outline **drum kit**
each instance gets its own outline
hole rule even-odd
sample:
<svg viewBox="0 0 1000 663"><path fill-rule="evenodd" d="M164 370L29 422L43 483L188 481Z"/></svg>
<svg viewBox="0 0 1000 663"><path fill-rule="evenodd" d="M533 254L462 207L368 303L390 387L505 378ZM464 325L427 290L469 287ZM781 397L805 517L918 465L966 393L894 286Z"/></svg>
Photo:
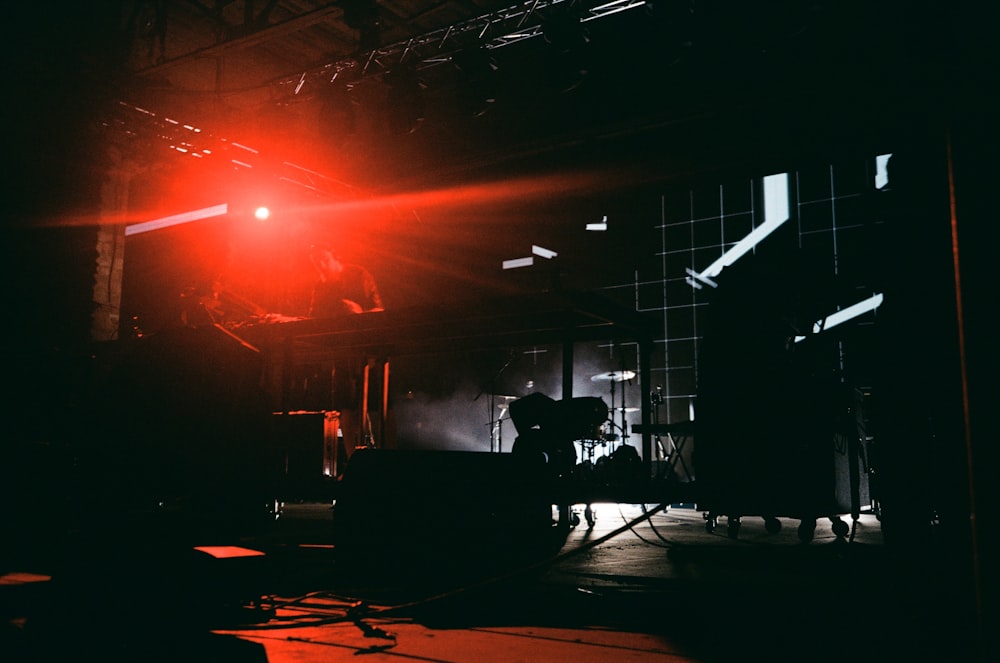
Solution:
<svg viewBox="0 0 1000 663"><path fill-rule="evenodd" d="M617 404L616 393L618 384L634 379L636 375L635 371L625 370L600 373L592 376L591 381L597 383L607 382L609 384L610 398L609 419L600 429L597 439L591 440L581 440L581 444L588 460L593 461L596 446L606 447L610 443L613 448L615 441L625 444L628 438L628 429L626 423L626 414L639 411L634 407L626 407L623 387L621 391L621 404ZM616 414L620 416L620 424L615 421ZM605 449L605 454L609 454L610 450Z"/></svg>
<svg viewBox="0 0 1000 663"><path fill-rule="evenodd" d="M593 439L579 439L588 460L593 462L596 446L604 448L611 444L612 449L607 449L600 455L608 455L613 449L615 442L625 444L628 438L628 430L626 422L626 414L638 412L639 408L626 406L625 401L624 388L621 388L620 401L619 405L618 385L623 382L632 381L636 376L636 372L629 370L620 370L596 374L591 377L591 381L597 383L608 382L610 398L609 419L600 425L596 431ZM518 399L518 396L499 394L491 394L495 407L500 410L499 415L488 424L491 430L491 451L501 451L504 421L509 419L509 407L511 402ZM616 414L619 416L620 423L615 421Z"/></svg>

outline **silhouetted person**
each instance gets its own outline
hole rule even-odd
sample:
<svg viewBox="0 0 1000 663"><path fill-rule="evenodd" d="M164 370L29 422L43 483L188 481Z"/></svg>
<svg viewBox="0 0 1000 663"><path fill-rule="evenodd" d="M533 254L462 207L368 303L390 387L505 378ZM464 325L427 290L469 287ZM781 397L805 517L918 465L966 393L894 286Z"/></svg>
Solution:
<svg viewBox="0 0 1000 663"><path fill-rule="evenodd" d="M320 318L379 311L383 310L382 300L375 280L367 269L359 265L344 262L331 246L315 245L310 252L310 258L317 272L317 279L313 286L309 313L310 317Z"/></svg>
<svg viewBox="0 0 1000 663"><path fill-rule="evenodd" d="M362 266L344 261L332 245L318 244L311 247L310 260L316 271L316 279L313 284L310 301L309 316L315 318L335 318L382 311L384 307L376 281L369 271ZM343 432L345 457L349 458L355 448L370 445L373 441L366 435L370 431L369 422L365 421L363 405L366 367L372 362L370 357L358 356L347 359L341 359L315 367L313 391L325 392L311 396L318 399L314 409L332 409L340 412L340 427ZM377 390L369 388L369 397L373 398ZM343 471L343 463L339 463L338 471Z"/></svg>

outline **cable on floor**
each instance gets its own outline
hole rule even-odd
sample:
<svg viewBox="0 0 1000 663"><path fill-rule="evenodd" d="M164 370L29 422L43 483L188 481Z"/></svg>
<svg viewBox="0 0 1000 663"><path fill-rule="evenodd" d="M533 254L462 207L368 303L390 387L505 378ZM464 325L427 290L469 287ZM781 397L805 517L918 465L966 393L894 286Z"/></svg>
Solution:
<svg viewBox="0 0 1000 663"><path fill-rule="evenodd" d="M227 627L226 631L251 630L268 630L351 622L358 624L361 619L379 619L400 614L410 610L509 580L528 573L534 572L573 557L598 546L647 521L654 515L669 507L669 503L662 503L653 509L644 511L642 515L614 530L574 548L523 567L438 594L391 606L373 606L364 601L358 601L352 604L344 614L313 619L306 622L251 624L239 626Z"/></svg>

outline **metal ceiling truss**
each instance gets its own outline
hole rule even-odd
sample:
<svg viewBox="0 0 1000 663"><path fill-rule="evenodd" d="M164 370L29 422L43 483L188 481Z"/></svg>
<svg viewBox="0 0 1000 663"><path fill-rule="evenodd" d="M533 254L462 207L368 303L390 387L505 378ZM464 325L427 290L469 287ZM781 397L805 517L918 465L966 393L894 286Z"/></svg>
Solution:
<svg viewBox="0 0 1000 663"><path fill-rule="evenodd" d="M306 95L348 73L351 80L384 73L403 64L419 72L451 61L456 53L471 48L495 49L544 35L546 22L555 11L563 9L576 16L581 24L622 12L646 6L649 0L621 0L599 1L590 6L576 0L529 0L520 4L458 23L402 41L383 46L275 81L284 96Z"/></svg>
<svg viewBox="0 0 1000 663"><path fill-rule="evenodd" d="M475 48L496 49L544 35L546 20L561 10L583 23L644 6L649 0L612 0L587 7L577 0L529 0L518 5L459 23L400 42L394 43L274 81L281 91L279 98L304 101L348 72L351 81L386 73L402 63L419 72L452 61L461 52ZM290 162L274 161L259 154L257 150L120 99L103 121L106 128L134 147L139 143L147 155L153 155L148 149L155 146L199 160L220 162L238 170L270 170L282 180L314 191L341 196L353 190L351 186ZM175 60L162 66L172 66L179 61ZM244 39L256 39L251 34ZM327 6L318 11L329 11Z"/></svg>

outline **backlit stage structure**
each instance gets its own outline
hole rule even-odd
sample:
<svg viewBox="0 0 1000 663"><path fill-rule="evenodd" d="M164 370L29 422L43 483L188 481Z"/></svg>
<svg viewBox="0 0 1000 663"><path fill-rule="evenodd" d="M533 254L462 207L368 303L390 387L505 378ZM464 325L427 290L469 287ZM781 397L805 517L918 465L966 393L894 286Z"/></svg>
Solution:
<svg viewBox="0 0 1000 663"><path fill-rule="evenodd" d="M307 319L249 325L233 332L249 345L259 350L265 359L272 392L279 396L280 410L286 412L297 410L288 381L296 366L359 356L369 358L372 371L366 373L372 390L381 390L372 419L376 439L385 440L390 369L393 358L437 353L495 349L534 344L554 344L562 347L562 391L557 402L574 403L574 345L587 341L614 339L635 342L639 349L638 379L649 385L654 322L642 314L621 307L591 292L552 292L486 301L459 307L425 307L392 310L333 319ZM554 503L574 504L597 501L652 502L669 498L681 502L683 495L667 495L668 483L655 483L651 403L642 402L641 419L646 432L641 434L641 457L645 466L638 481L618 486L589 484L561 475L553 485ZM605 421L588 410L581 413L582 426L594 428ZM533 425L518 425L519 401L532 401L531 396L511 402L511 414L519 433ZM533 395L550 400L548 395Z"/></svg>

